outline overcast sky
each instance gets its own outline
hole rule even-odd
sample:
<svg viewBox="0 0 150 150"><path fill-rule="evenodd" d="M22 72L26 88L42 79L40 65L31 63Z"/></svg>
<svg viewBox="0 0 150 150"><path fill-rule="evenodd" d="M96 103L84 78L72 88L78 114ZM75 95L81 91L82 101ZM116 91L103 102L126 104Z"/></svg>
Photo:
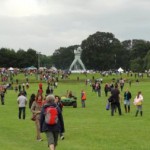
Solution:
<svg viewBox="0 0 150 150"><path fill-rule="evenodd" d="M11 48L15 50L24 49L25 51L30 48L47 55L52 55L54 51L60 47L67 47L71 45L79 44L90 35L98 31L105 32L110 32L114 34L116 38L122 41L129 39L139 39L150 40L150 0L0 0L0 47Z"/></svg>

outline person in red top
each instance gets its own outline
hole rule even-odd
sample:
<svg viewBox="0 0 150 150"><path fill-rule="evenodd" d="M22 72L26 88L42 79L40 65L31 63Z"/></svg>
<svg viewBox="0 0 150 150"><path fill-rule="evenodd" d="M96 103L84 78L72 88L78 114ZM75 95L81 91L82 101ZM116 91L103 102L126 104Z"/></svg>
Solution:
<svg viewBox="0 0 150 150"><path fill-rule="evenodd" d="M85 108L85 106L86 94L84 90L82 90L81 93L81 100L82 108Z"/></svg>
<svg viewBox="0 0 150 150"><path fill-rule="evenodd" d="M42 95L43 93L43 89L41 88L38 89L38 94Z"/></svg>
<svg viewBox="0 0 150 150"><path fill-rule="evenodd" d="M43 86L41 81L39 84L39 89L42 89L42 85Z"/></svg>

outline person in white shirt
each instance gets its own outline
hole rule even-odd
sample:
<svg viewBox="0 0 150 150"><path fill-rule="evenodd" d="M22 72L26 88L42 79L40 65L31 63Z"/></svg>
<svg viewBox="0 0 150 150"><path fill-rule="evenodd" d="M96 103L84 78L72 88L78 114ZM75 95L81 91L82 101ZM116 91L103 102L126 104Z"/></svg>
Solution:
<svg viewBox="0 0 150 150"><path fill-rule="evenodd" d="M19 113L18 116L20 120L23 112L23 119L25 119L26 114L25 110L26 110L27 99L23 94L23 92L21 92L19 98L18 96L17 101L19 109Z"/></svg>

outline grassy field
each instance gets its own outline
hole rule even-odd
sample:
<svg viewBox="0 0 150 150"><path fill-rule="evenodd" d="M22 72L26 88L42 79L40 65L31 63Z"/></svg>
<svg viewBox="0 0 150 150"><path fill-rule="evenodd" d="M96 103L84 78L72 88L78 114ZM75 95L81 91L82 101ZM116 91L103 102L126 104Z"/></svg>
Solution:
<svg viewBox="0 0 150 150"><path fill-rule="evenodd" d="M104 83L102 85L102 96L98 97L91 89L89 85L85 86L85 79L88 78L92 79L92 75L89 75L86 77L83 75L71 75L69 79L61 80L58 84L58 88L54 90L54 94L63 95L68 90L72 90L76 97L77 95L78 107L76 108L68 107L64 107L63 112L64 119L66 132L65 133L65 140L59 140L57 150L123 150L150 150L150 145L149 141L150 137L150 112L149 108L150 104L150 83L148 78L140 79L139 85L136 83L134 77L130 78L134 81L133 82L130 88L126 82L124 89L125 90L128 87L132 94L131 111L129 114L125 114L123 106L123 101L121 104L123 115L119 116L117 112L112 118L110 115L110 111L105 111L106 102L107 98L105 97L103 89ZM8 90L5 96L5 105L0 105L0 150L41 150L47 149L47 143L46 138L44 132L42 135L44 141L38 143L35 139L35 127L34 122L30 120L31 116L31 112L27 106L26 113L26 120L19 120L18 117L17 95L14 90ZM144 97L143 110L143 116L134 117L136 109L133 104L133 100L139 90L141 90ZM87 94L86 109L81 108L80 93L83 88ZM38 83L32 83L27 91L29 100L31 93L36 93L38 88ZM112 76L110 77L105 77L103 82L111 82ZM76 80L77 76L81 77L79 81ZM44 84L44 91L46 88L46 83L42 83ZM99 78L99 75L95 75L95 78ZM19 77L19 80L22 80L23 76ZM123 98L124 91L121 94ZM124 78L128 78L125 75Z"/></svg>

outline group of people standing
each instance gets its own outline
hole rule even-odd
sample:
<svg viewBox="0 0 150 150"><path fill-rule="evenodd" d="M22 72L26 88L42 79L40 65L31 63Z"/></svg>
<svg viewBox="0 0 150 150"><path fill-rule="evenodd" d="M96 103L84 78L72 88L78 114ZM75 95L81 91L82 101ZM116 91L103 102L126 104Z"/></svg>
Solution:
<svg viewBox="0 0 150 150"><path fill-rule="evenodd" d="M116 83L115 88L114 87L111 91L111 95L108 99L108 101L111 105L111 116L114 116L114 112L115 112L117 108L118 110L119 115L122 115L121 107L120 102L121 98L120 97L120 92L118 88L118 86ZM136 96L133 103L137 108L137 110L135 116L137 116L140 111L141 117L143 113L142 108L143 97L141 91L139 91ZM127 88L126 91L124 93L124 105L125 113L130 113L130 105L132 96L130 91Z"/></svg>
<svg viewBox="0 0 150 150"><path fill-rule="evenodd" d="M91 87L92 85L92 92L96 92L99 98L100 96L101 98L101 83L99 81L95 81L95 83L92 83Z"/></svg>

